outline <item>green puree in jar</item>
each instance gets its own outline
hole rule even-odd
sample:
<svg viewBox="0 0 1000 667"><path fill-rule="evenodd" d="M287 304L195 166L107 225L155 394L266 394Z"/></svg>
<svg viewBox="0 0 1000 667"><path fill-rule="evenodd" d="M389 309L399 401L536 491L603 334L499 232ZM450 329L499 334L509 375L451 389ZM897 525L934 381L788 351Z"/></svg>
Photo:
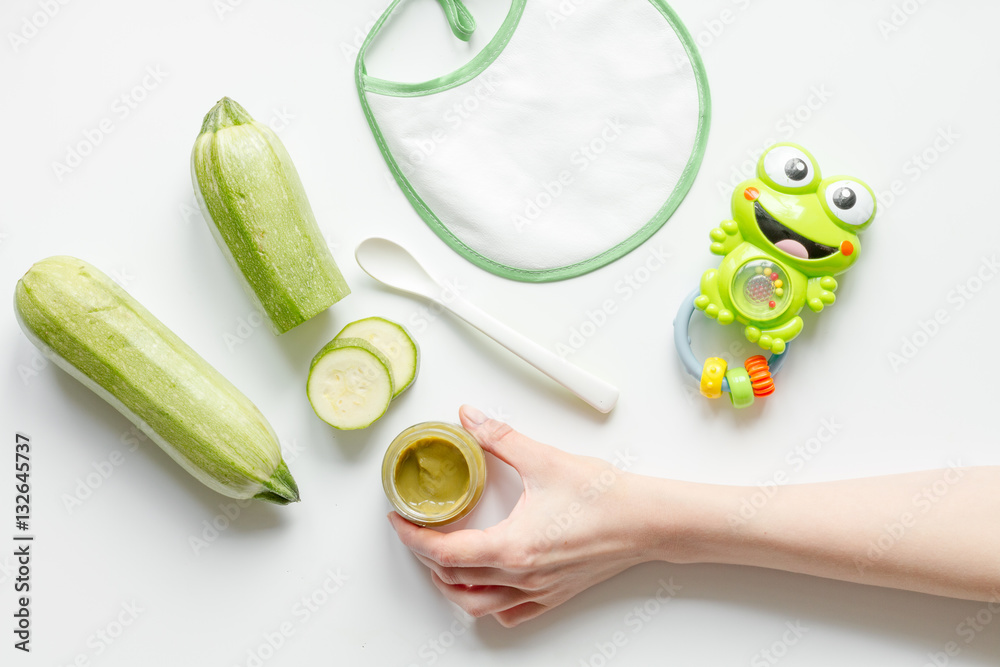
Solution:
<svg viewBox="0 0 1000 667"><path fill-rule="evenodd" d="M395 487L403 501L425 514L434 516L447 514L468 494L470 485L470 474L468 464L462 452L450 442L437 437L427 437L409 444L399 456L394 475Z"/></svg>

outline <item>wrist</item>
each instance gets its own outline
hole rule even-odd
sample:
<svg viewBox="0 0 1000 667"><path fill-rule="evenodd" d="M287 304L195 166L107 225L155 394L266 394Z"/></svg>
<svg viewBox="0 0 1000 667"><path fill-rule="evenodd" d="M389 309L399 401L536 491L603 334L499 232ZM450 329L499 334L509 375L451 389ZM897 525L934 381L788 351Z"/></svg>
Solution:
<svg viewBox="0 0 1000 667"><path fill-rule="evenodd" d="M731 525L733 502L733 487L696 483L634 475L630 486L635 490L632 506L638 546L647 561L663 561L680 564L712 562L732 562L733 537L737 534L738 527Z"/></svg>

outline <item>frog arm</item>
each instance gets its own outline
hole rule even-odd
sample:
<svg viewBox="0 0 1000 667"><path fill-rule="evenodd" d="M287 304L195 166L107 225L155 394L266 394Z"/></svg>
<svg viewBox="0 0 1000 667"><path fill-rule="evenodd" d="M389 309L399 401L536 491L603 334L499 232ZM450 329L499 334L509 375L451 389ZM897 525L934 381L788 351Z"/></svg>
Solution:
<svg viewBox="0 0 1000 667"><path fill-rule="evenodd" d="M710 248L711 252L718 255L724 256L730 253L743 242L743 238L739 230L737 223L733 220L726 220L710 232L710 237L712 241Z"/></svg>
<svg viewBox="0 0 1000 667"><path fill-rule="evenodd" d="M820 312L827 306L831 305L835 302L836 298L834 293L837 288L837 282L833 276L826 275L811 278L808 280L806 297L808 306L815 312Z"/></svg>

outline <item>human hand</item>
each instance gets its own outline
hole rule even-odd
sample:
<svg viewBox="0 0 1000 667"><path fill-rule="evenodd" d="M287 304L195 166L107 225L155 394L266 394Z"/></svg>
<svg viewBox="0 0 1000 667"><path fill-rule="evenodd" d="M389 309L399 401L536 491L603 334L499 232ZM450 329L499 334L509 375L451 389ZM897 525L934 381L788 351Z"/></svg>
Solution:
<svg viewBox="0 0 1000 667"><path fill-rule="evenodd" d="M466 530L444 533L414 525L393 512L388 516L401 541L431 570L432 581L446 597L476 618L490 614L508 628L537 616L635 564L650 560L648 544L655 532L645 528L653 508L643 507L645 494L637 493L645 478L632 475L603 460L570 454L527 438L504 423L489 419L475 408L464 406L460 412L462 425L475 436L483 448L511 466L520 474L525 490L508 518L485 530Z"/></svg>
<svg viewBox="0 0 1000 667"><path fill-rule="evenodd" d="M1000 550L1000 532L996 531L996 516L1000 515L1000 467L961 468L788 486L768 501L767 509L746 520L741 513L757 488L713 485L652 478L626 472L600 459L573 455L535 441L465 405L460 412L462 423L486 450L512 466L520 474L525 490L509 516L492 528L444 533L414 525L393 512L389 517L401 541L431 570L432 581L447 597L475 617L491 614L507 628L535 617L633 565L653 560L681 563L703 562L754 566L974 600L995 601L1000 582L994 555ZM949 500L906 530L906 548L893 548L872 557L871 545L899 520L898 508L944 485Z"/></svg>

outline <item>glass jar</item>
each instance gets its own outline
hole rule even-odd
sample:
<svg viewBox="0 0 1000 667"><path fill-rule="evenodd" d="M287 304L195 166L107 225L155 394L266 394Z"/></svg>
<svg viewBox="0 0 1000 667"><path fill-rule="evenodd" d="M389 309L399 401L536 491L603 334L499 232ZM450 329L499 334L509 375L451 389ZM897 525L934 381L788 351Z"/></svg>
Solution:
<svg viewBox="0 0 1000 667"><path fill-rule="evenodd" d="M474 437L460 426L441 422L426 422L408 428L397 436L386 451L382 467L382 480L385 493L396 512L411 522L424 526L442 526L459 520L473 510L482 495L486 479L485 455Z"/></svg>

